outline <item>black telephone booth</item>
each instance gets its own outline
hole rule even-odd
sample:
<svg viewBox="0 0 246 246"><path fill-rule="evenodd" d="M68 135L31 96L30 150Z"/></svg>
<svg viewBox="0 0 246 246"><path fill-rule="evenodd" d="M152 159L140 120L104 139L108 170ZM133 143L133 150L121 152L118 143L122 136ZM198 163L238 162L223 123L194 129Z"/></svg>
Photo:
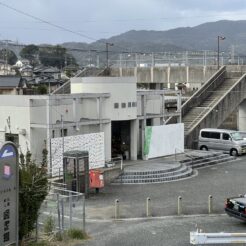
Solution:
<svg viewBox="0 0 246 246"><path fill-rule="evenodd" d="M74 191L83 193L87 195L89 192L89 156L88 151L84 151L75 150L71 151L64 152L63 157L63 177L64 183L67 185L67 189Z"/></svg>

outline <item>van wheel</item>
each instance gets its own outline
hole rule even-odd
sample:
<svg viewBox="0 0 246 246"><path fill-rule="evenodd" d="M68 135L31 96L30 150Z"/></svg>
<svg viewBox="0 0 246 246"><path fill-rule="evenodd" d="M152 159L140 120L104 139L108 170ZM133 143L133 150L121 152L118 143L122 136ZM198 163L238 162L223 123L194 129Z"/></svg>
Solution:
<svg viewBox="0 0 246 246"><path fill-rule="evenodd" d="M206 146L202 146L201 145L200 150L207 151L208 151L208 148Z"/></svg>
<svg viewBox="0 0 246 246"><path fill-rule="evenodd" d="M232 156L238 156L238 151L235 149L231 149L230 154Z"/></svg>

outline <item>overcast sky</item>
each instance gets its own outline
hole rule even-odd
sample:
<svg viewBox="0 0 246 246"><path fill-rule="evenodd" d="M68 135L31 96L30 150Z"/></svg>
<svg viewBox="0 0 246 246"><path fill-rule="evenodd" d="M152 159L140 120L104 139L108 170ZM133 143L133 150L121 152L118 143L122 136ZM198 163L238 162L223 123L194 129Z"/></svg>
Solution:
<svg viewBox="0 0 246 246"><path fill-rule="evenodd" d="M246 0L86 0L0 0L0 40L8 39L24 43L53 43L53 44L71 41L90 43L102 38L108 38L130 30L166 30L178 27L189 26L195 26L202 23L225 19L232 20L246 20ZM2 3L33 16L70 30L76 33L70 33L19 13L2 5Z"/></svg>

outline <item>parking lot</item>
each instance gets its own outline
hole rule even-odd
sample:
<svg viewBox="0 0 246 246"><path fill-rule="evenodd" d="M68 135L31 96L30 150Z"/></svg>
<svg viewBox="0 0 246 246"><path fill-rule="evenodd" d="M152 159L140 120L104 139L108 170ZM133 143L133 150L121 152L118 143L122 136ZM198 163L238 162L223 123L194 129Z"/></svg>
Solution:
<svg viewBox="0 0 246 246"><path fill-rule="evenodd" d="M244 155L235 161L203 168L198 170L198 174L194 177L183 180L173 182L158 184L123 185L109 185L102 189L99 194L91 194L89 199L86 202L86 213L87 219L111 219L114 215L114 203L115 199L119 199L120 203L120 216L123 218L128 218L145 217L145 204L147 196L151 198L152 216L158 216L177 215L177 204L178 196L182 196L183 214L207 214L208 210L208 196L213 195L213 213L223 213L224 203L225 198L228 197L246 193L246 181L245 177L246 171L246 156Z"/></svg>
<svg viewBox="0 0 246 246"><path fill-rule="evenodd" d="M97 245L142 245L190 245L189 240L189 235L190 231L195 231L197 227L206 232L246 232L246 224L224 214L224 201L226 197L242 194L246 193L246 156L241 156L235 161L199 169L197 176L184 180L169 183L145 185L110 185L106 187L98 194L91 194L86 204L87 230L91 238L84 245L92 246ZM153 218L145 218L145 201L147 196L151 197L152 205ZM114 214L114 201L116 198L120 200L120 213L123 220L115 221L112 219ZM182 196L183 200L183 216L177 216L177 200L178 196ZM213 205L214 209L212 215L208 215L208 195L213 195L214 201Z"/></svg>

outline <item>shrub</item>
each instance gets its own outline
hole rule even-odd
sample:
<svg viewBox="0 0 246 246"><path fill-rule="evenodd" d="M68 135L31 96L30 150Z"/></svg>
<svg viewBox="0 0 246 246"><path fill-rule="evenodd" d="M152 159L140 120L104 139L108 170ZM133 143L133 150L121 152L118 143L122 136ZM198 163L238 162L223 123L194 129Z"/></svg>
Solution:
<svg viewBox="0 0 246 246"><path fill-rule="evenodd" d="M67 232L68 237L72 239L79 239L81 240L86 239L88 238L87 234L82 230L73 228L71 230L70 228Z"/></svg>
<svg viewBox="0 0 246 246"><path fill-rule="evenodd" d="M55 222L52 216L48 216L45 221L44 224L44 232L48 234L50 234L54 231L55 227Z"/></svg>

